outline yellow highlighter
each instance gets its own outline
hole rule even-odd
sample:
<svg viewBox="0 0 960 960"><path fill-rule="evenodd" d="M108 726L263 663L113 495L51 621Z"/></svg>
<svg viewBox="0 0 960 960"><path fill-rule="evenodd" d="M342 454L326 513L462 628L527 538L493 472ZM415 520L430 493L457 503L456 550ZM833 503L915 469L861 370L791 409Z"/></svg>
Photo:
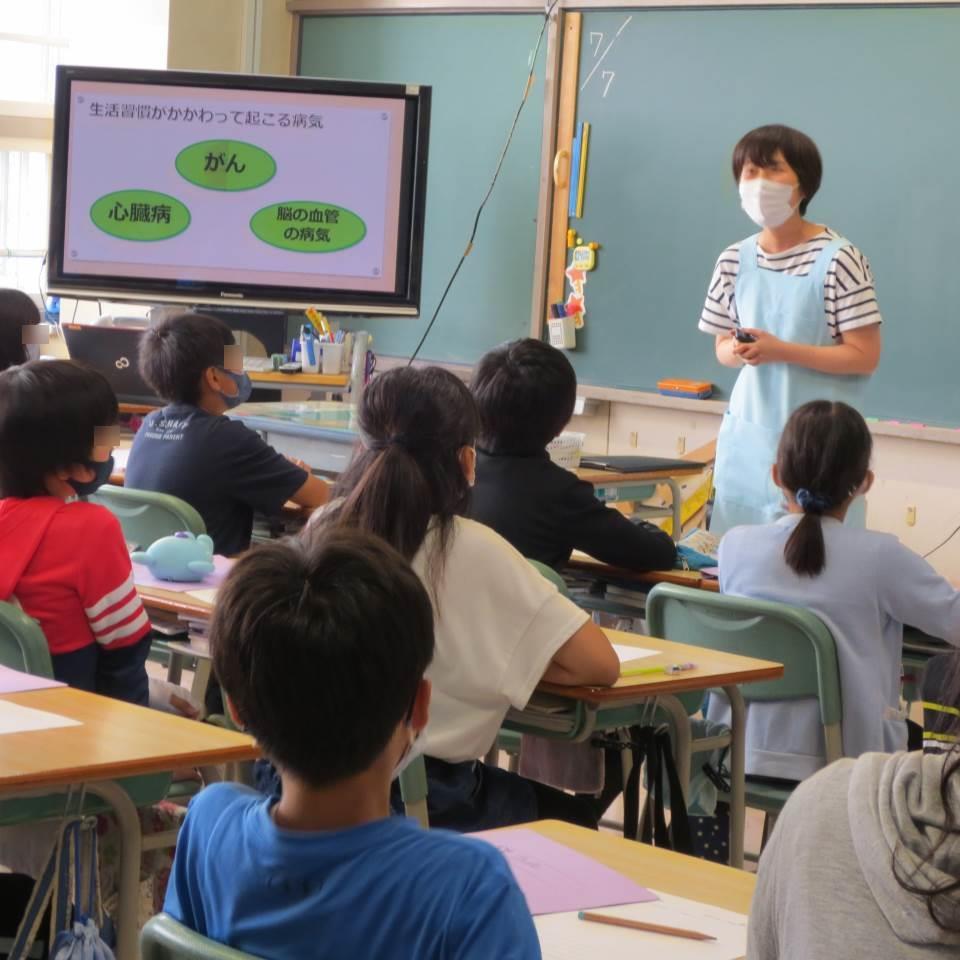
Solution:
<svg viewBox="0 0 960 960"><path fill-rule="evenodd" d="M696 664L688 662L661 666L653 666L633 668L622 670L620 676L623 677L630 677L661 674L674 674L696 669Z"/></svg>

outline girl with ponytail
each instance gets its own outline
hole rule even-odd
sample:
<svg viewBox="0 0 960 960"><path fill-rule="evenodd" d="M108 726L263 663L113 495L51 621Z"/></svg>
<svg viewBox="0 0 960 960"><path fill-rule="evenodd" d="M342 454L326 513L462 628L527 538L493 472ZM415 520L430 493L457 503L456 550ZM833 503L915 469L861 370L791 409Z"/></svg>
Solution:
<svg viewBox="0 0 960 960"><path fill-rule="evenodd" d="M435 655L426 675L434 687L429 722L415 750L426 754L431 825L473 831L548 817L595 827L610 798L575 797L478 761L493 745L509 706L524 707L541 679L568 685L613 683L619 675L619 661L604 633L496 532L464 517L475 475L479 415L472 394L457 377L441 368L395 368L376 378L363 394L358 415L361 444L334 492L335 501L312 524L344 524L382 537L410 561L431 595L435 620ZM612 791L619 792L619 774L610 778Z"/></svg>
<svg viewBox="0 0 960 960"><path fill-rule="evenodd" d="M720 583L723 593L790 604L813 611L831 628L836 644L843 702L842 736L845 755L855 757L867 751L891 752L907 748L907 724L899 702L903 624L908 624L954 644L960 644L960 594L923 559L890 534L854 527L843 522L854 499L866 493L872 485L870 432L860 413L844 403L816 400L798 408L788 420L780 441L772 476L783 495L787 515L773 523L732 529L722 538L719 553ZM825 764L825 751L817 702L796 700L753 703L748 710L747 774L797 781L805 778ZM711 718L722 719L726 706L712 697Z"/></svg>

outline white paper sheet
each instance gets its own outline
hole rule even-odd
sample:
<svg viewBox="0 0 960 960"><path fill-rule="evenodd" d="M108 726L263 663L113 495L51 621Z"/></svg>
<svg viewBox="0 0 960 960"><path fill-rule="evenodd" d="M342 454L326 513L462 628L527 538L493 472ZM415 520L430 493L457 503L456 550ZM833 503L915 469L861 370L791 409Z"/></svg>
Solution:
<svg viewBox="0 0 960 960"><path fill-rule="evenodd" d="M43 711L30 708L8 701L0 699L0 735L42 730L81 725L80 721Z"/></svg>
<svg viewBox="0 0 960 960"><path fill-rule="evenodd" d="M634 660L640 659L657 655L660 651L627 645L613 644L613 648L617 654L621 664Z"/></svg>
<svg viewBox="0 0 960 960"><path fill-rule="evenodd" d="M654 891L660 897L659 901L604 909L592 912L692 930L717 937L716 941L697 941L582 921L575 912L536 917L535 921L544 960L581 960L585 957L602 957L606 960L653 958L660 960L740 960L746 953L747 916L663 893Z"/></svg>
<svg viewBox="0 0 960 960"><path fill-rule="evenodd" d="M192 590L186 591L187 595L202 602L212 605L215 603L218 591L218 588L205 588L203 589Z"/></svg>

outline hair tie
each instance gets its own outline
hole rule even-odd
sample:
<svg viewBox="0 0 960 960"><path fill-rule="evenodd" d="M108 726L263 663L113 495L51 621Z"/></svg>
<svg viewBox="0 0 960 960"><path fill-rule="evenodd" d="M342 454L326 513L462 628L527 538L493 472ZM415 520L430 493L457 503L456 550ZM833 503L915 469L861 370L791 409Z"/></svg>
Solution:
<svg viewBox="0 0 960 960"><path fill-rule="evenodd" d="M368 448L375 452L380 452L386 450L389 446L397 445L409 450L409 445L407 436L399 434L387 438L383 440L371 442L367 444Z"/></svg>
<svg viewBox="0 0 960 960"><path fill-rule="evenodd" d="M821 514L830 508L830 503L827 499L805 488L801 488L796 491L795 498L798 504L805 513L817 514Z"/></svg>

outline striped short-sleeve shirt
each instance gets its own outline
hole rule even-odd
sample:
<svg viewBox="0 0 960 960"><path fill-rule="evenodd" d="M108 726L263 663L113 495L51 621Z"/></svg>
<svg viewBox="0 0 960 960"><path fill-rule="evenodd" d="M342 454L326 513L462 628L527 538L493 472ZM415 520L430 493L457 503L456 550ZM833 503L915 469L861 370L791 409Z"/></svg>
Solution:
<svg viewBox="0 0 960 960"><path fill-rule="evenodd" d="M874 278L868 260L854 246L846 246L837 252L827 271L824 283L825 321L832 337L839 341L845 331L880 323L882 319L877 301ZM735 289L740 263L740 242L723 251L717 261L699 323L699 330L714 335L730 332L740 324L735 297ZM810 240L779 254L768 254L757 246L758 267L800 277L808 275L813 264L826 245L838 238L838 234L828 228Z"/></svg>

